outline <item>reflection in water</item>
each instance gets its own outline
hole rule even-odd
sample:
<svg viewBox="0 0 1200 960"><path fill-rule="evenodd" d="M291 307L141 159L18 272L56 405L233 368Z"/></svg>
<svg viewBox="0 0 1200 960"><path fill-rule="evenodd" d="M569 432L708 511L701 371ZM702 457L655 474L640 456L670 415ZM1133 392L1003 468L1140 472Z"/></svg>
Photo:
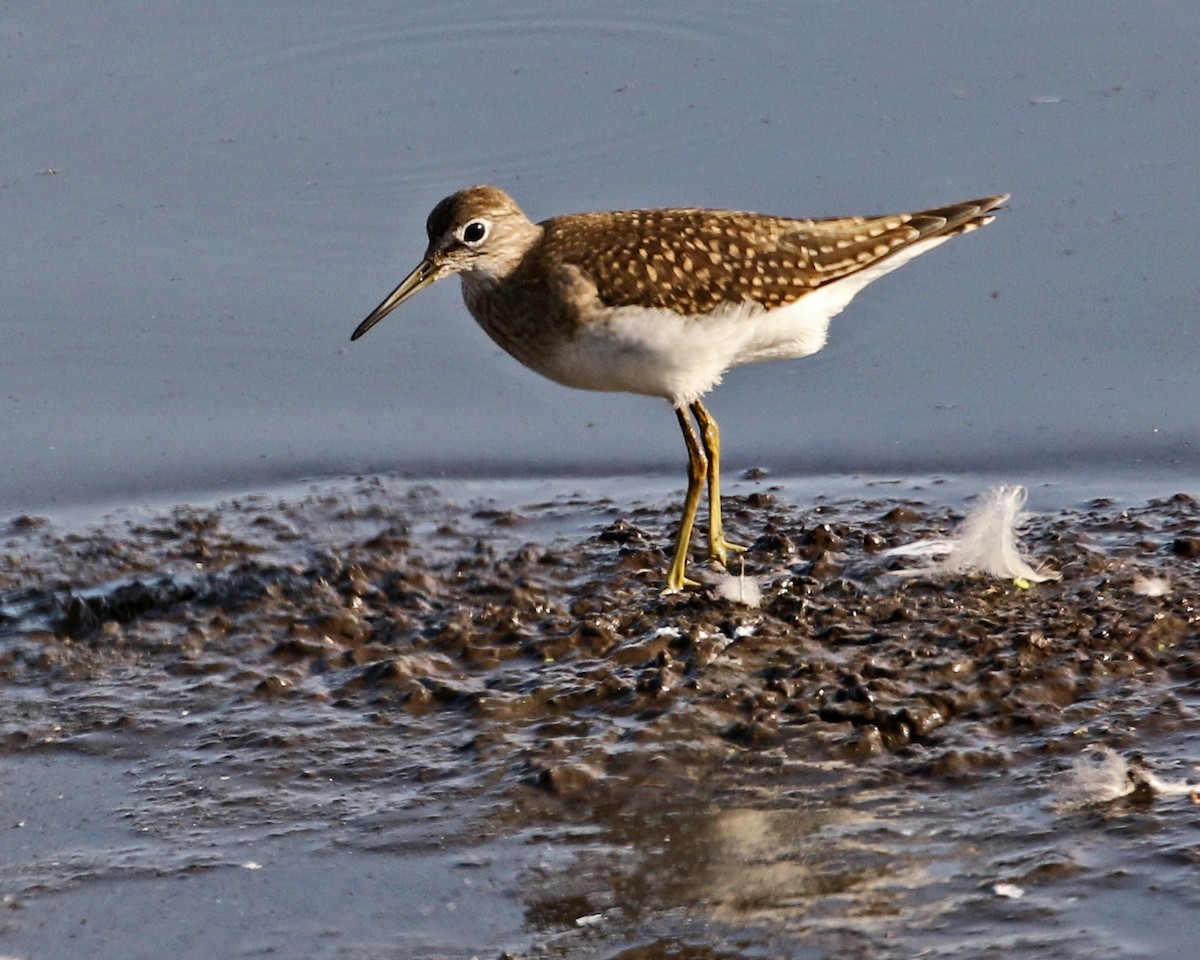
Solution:
<svg viewBox="0 0 1200 960"><path fill-rule="evenodd" d="M728 807L709 802L668 801L652 817L626 817L612 824L613 842L636 852L636 865L620 879L618 903L626 913L636 916L652 908L657 911L683 909L734 928L767 924L773 928L835 926L895 915L912 893L931 882L934 874L927 859L899 829L862 806L832 806L795 797L795 808ZM775 792L763 785L757 792L768 794Z"/></svg>
<svg viewBox="0 0 1200 960"><path fill-rule="evenodd" d="M794 910L801 902L845 895L860 898L894 867L883 851L862 842L862 832L876 828L876 820L860 811L825 809L819 817L777 810L745 809L719 812L709 823L710 857L702 891L717 918L733 921L778 915L781 911Z"/></svg>
<svg viewBox="0 0 1200 960"><path fill-rule="evenodd" d="M732 952L720 956L830 956L840 948L878 960L904 960L947 946L947 935L964 956L1034 944L1060 957L1146 956L1138 949L1126 954L1120 946L1162 884L1172 894L1160 903L1172 919L1154 935L1170 956L1180 947L1178 932L1191 908L1191 871L1173 862L1166 839L1196 834L1172 803L1153 811L1141 803L1099 811L1087 819L1065 820L1053 815L1053 790L1037 777L990 777L966 791L927 792L898 781L895 789L853 785L864 773L851 767L825 767L823 790L761 781L749 792L743 779L730 791L790 800L795 806L740 806L736 795L724 804L666 795L652 813L619 813L608 822L608 845L582 844L568 868L548 875L539 886L542 909L555 902L569 930L580 918L608 931L652 926L674 944L755 945L748 953ZM1127 911L1082 923L1098 887L1115 884L1130 897ZM830 805L829 786L851 801ZM720 776L705 789L719 791Z"/></svg>
<svg viewBox="0 0 1200 960"><path fill-rule="evenodd" d="M1186 758L1195 752L1197 503L1186 495L1135 506L1101 504L1030 519L1028 544L1063 571L1063 581L1025 587L966 577L896 583L881 548L952 526L952 511L897 486L799 511L768 490L730 500L731 533L745 536L748 573L767 579L761 610L727 604L698 590L664 598L658 588L665 555L652 534L677 501L659 490L647 501L627 488L618 502L509 484L417 485L374 479L166 511L133 511L83 528L23 515L0 527L0 750L70 750L133 765L123 820L150 841L61 862L20 853L0 895L105 885L141 871L170 877L263 859L243 848L290 840L316 859L328 848L404 861L448 837L478 854L503 836L523 881L513 886L531 936L568 955L581 943L721 943L717 956L779 955L858 944L873 958L906 957L953 940L991 949L1008 936L1061 945L1074 903L1116 883L1136 900L1154 883L1176 910L1192 876L1173 851L1192 845L1188 797L1160 795L1054 811L1058 782L1089 742ZM1102 955L1117 928L1096 925L1070 947ZM1171 593L1150 597L1135 586L1146 570L1170 575ZM1197 779L1163 771L1159 784ZM118 874L79 868L111 861Z"/></svg>

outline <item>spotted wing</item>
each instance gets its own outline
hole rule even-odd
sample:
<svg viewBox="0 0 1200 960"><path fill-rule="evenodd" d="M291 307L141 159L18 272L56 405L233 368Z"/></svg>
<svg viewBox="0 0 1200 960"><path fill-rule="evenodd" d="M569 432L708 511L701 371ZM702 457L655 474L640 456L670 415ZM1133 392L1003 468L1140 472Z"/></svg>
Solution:
<svg viewBox="0 0 1200 960"><path fill-rule="evenodd" d="M969 231L990 222L988 213L1008 197L996 196L918 212L872 217L798 220L726 211L672 209L572 215L545 221L545 254L582 270L596 286L601 301L610 306L654 306L686 315L706 315L724 304L753 301L769 309L790 303L827 283L849 276L923 239Z"/></svg>

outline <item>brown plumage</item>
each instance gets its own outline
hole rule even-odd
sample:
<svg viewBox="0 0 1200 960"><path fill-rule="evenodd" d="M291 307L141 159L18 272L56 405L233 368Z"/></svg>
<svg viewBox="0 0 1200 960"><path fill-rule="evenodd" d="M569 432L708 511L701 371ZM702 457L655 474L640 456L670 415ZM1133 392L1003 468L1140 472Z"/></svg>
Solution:
<svg viewBox="0 0 1200 960"><path fill-rule="evenodd" d="M912 213L803 220L724 210L675 208L579 213L553 217L534 225L542 231L536 247L530 250L530 266L542 272L546 265L576 264L595 282L601 302L608 306L655 306L687 316L708 314L724 303L750 300L768 309L791 303L820 286L856 272L921 239L959 234L989 223L994 218L987 213L1005 201L1008 195L997 195ZM525 217L513 201L495 188L483 186L466 189L440 202L426 222L431 245L446 235L451 225L502 207Z"/></svg>
<svg viewBox="0 0 1200 960"><path fill-rule="evenodd" d="M468 310L495 342L525 365L565 385L586 389L627 391L666 398L675 407L688 451L688 488L666 589L682 588L691 530L705 483L709 494L709 557L723 564L737 547L725 539L721 520L718 427L699 399L733 366L757 361L810 355L823 347L829 322L867 284L949 238L987 224L1006 194L914 212L879 216L804 220L722 210L663 209L571 214L535 223L499 188L476 185L437 203L426 224L429 241L423 260L353 333L354 340L419 290L444 276L459 273Z"/></svg>

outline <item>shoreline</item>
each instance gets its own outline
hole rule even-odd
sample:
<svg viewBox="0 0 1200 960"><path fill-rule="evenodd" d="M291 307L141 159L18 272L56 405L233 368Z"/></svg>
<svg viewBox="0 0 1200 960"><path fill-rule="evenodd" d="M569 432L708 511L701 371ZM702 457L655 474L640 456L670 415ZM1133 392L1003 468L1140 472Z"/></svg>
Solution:
<svg viewBox="0 0 1200 960"><path fill-rule="evenodd" d="M1173 916L1190 917L1192 876L1170 851L1191 842L1187 796L1101 797L1065 812L1056 805L1094 747L1146 764L1163 780L1194 780L1200 695L1194 598L1200 591L1200 505L1186 494L1133 503L1093 497L1074 507L1039 509L1064 487L1033 486L1023 548L1063 573L1062 582L1030 585L971 576L896 581L883 548L950 531L981 486L973 478L875 479L830 492L828 480L731 479L725 521L763 595L757 609L697 591L660 595L679 495L675 477L622 484L482 481L430 484L375 477L168 507L119 510L87 526L31 517L0 524L0 756L47 765L48 783L71 783L72 805L33 799L16 772L2 795L11 823L39 823L40 846L12 831L0 896L14 908L0 934L0 952L68 957L83 916L112 948L89 945L88 960L128 956L126 936L102 919L114 901L156 931L155 906L183 883L205 904L232 877L240 916L215 929L176 925L157 932L180 959L269 947L278 956L311 956L312 936L333 947L451 957L567 955L626 960L681 955L727 959L820 950L898 958L968 940L983 945L1021 933L1072 958L1111 953L1132 928L1117 911L1078 934L1080 911L1113 896ZM393 911L361 891L366 872L416 887ZM81 756L115 773L66 774ZM1165 593L1139 593L1137 578L1161 577ZM1183 949L1166 928L1155 933L1164 952ZM88 805L120 815L77 819ZM925 916L898 930L886 916ZM443 877L422 895L419 876ZM328 895L309 900L314 876Z"/></svg>

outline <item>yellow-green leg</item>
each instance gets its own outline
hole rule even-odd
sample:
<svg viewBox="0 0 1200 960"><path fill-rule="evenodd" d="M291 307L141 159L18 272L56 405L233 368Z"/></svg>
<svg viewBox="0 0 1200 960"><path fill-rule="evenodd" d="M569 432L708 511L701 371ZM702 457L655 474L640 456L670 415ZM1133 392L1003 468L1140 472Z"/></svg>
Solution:
<svg viewBox="0 0 1200 960"><path fill-rule="evenodd" d="M721 511L720 472L720 438L718 424L698 399L690 405L700 427L700 433L708 463L707 475L709 506L709 557L728 567L728 553L745 551L745 547L728 541L724 535Z"/></svg>
<svg viewBox="0 0 1200 960"><path fill-rule="evenodd" d="M674 555L668 572L665 592L679 591L686 585L696 585L685 578L685 572L689 543L704 484L708 474L708 462L686 408L676 408L676 414L682 430L688 454L688 485L684 503L684 508L677 536Z"/></svg>

